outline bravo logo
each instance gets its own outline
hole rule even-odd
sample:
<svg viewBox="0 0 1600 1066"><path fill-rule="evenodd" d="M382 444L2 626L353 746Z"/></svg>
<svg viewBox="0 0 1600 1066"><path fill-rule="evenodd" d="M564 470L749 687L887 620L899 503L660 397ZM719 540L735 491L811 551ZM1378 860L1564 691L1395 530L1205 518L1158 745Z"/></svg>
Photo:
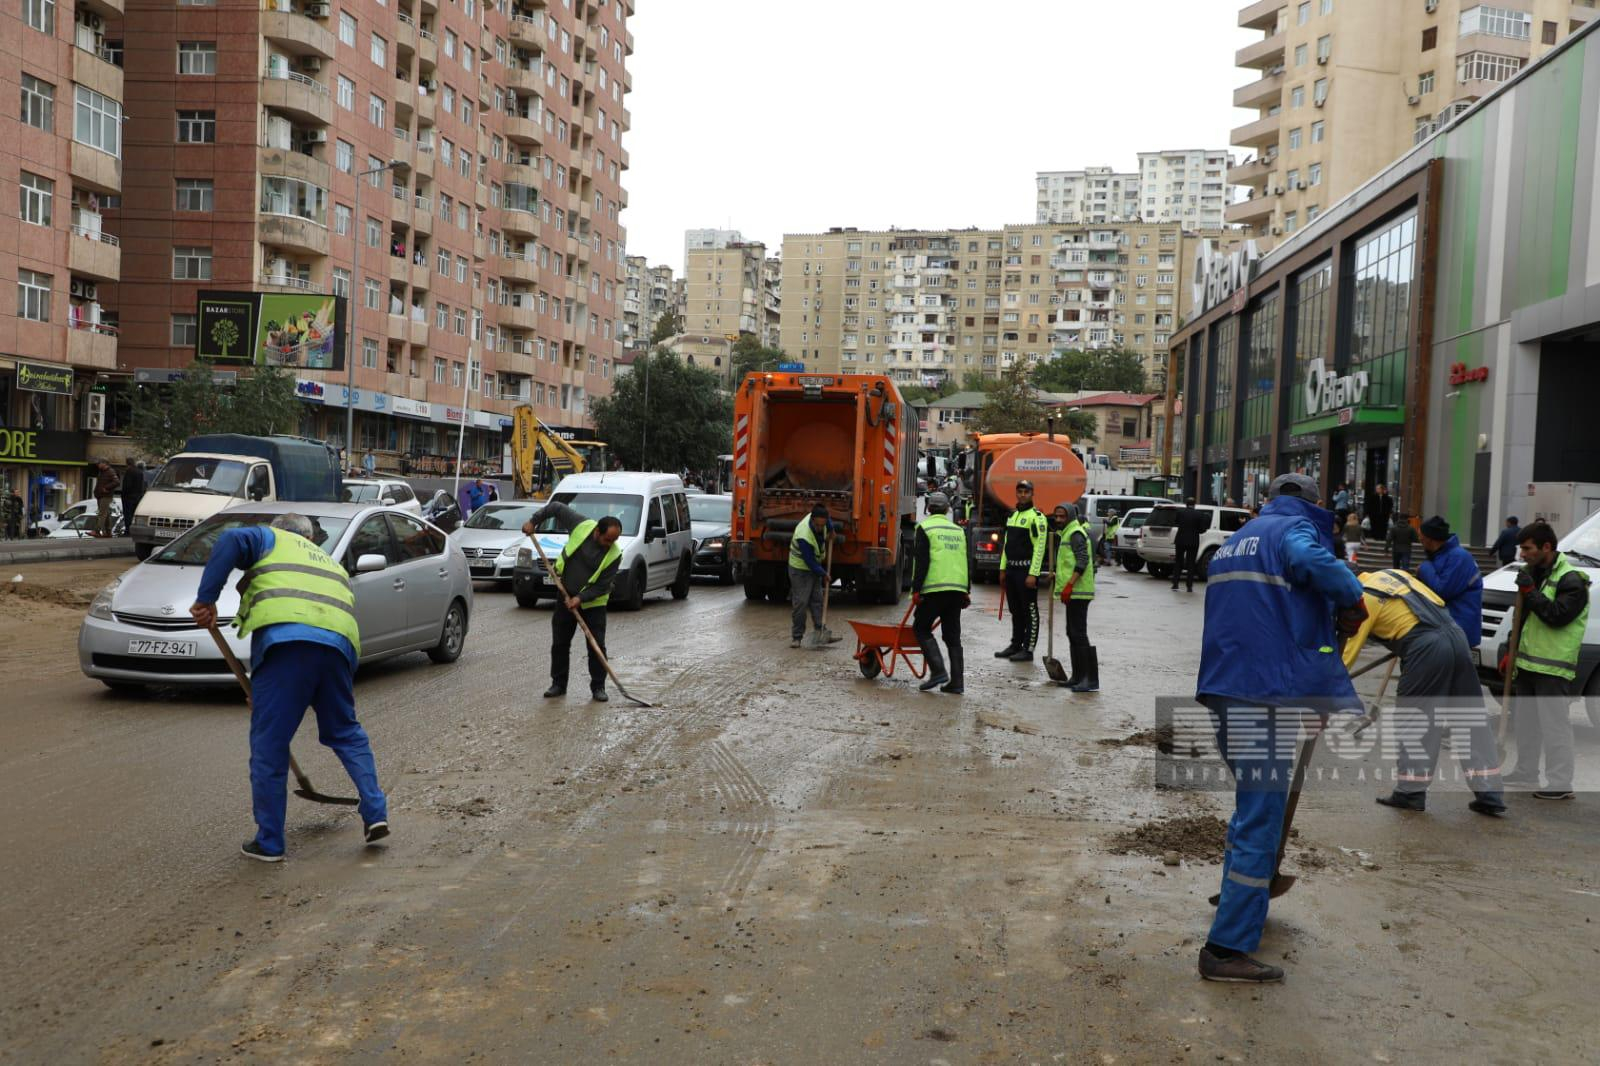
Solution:
<svg viewBox="0 0 1600 1066"><path fill-rule="evenodd" d="M1350 375L1340 375L1335 371L1325 370L1325 362L1321 357L1310 361L1304 386L1305 413L1307 417L1344 408L1359 406L1368 388L1370 379L1367 372L1359 371Z"/></svg>

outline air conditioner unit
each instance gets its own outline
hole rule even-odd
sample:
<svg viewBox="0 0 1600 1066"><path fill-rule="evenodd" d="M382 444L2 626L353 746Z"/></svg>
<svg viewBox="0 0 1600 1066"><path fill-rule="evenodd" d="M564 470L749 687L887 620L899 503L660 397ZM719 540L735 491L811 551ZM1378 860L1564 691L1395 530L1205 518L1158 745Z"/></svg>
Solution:
<svg viewBox="0 0 1600 1066"><path fill-rule="evenodd" d="M1326 102L1326 98L1318 98L1313 101L1314 107L1320 109L1324 107Z"/></svg>
<svg viewBox="0 0 1600 1066"><path fill-rule="evenodd" d="M1418 96L1408 96L1408 106L1416 106L1421 103L1421 98Z"/></svg>
<svg viewBox="0 0 1600 1066"><path fill-rule="evenodd" d="M1274 226L1271 230L1272 235L1281 235L1283 231L1282 227Z"/></svg>
<svg viewBox="0 0 1600 1066"><path fill-rule="evenodd" d="M1279 186L1274 188L1274 194L1280 196L1284 195L1286 191L1285 187Z"/></svg>
<svg viewBox="0 0 1600 1066"><path fill-rule="evenodd" d="M106 429L107 415L107 396L103 393L91 392L85 395L85 405L83 419L83 428L92 431L102 432Z"/></svg>
<svg viewBox="0 0 1600 1066"><path fill-rule="evenodd" d="M279 280L288 278L290 273L288 261L283 258L272 258L267 265L267 274L271 279Z"/></svg>
<svg viewBox="0 0 1600 1066"><path fill-rule="evenodd" d="M322 67L322 61L320 57L308 56L301 61L301 69L308 73L315 73L320 71Z"/></svg>
<svg viewBox="0 0 1600 1066"><path fill-rule="evenodd" d="M1302 181L1295 186L1300 190L1304 191L1308 187L1306 182Z"/></svg>
<svg viewBox="0 0 1600 1066"><path fill-rule="evenodd" d="M305 144L325 144L328 139L328 132L324 129L316 129L306 131L304 137Z"/></svg>
<svg viewBox="0 0 1600 1066"><path fill-rule="evenodd" d="M97 301L97 286L95 282L85 280L77 278L71 278L69 285L69 291L70 297L91 301Z"/></svg>
<svg viewBox="0 0 1600 1066"><path fill-rule="evenodd" d="M330 16L331 10L330 5L326 3L312 3L305 6L305 10L308 17L317 18L326 18Z"/></svg>
<svg viewBox="0 0 1600 1066"><path fill-rule="evenodd" d="M1425 13L1435 13L1438 8L1438 0L1425 0Z"/></svg>
<svg viewBox="0 0 1600 1066"><path fill-rule="evenodd" d="M102 29L104 24L101 16L93 12L86 12L80 12L77 16L78 20L84 25L93 30L98 31Z"/></svg>
<svg viewBox="0 0 1600 1066"><path fill-rule="evenodd" d="M1317 65L1324 66L1328 64L1330 57L1326 55L1318 55L1316 60Z"/></svg>

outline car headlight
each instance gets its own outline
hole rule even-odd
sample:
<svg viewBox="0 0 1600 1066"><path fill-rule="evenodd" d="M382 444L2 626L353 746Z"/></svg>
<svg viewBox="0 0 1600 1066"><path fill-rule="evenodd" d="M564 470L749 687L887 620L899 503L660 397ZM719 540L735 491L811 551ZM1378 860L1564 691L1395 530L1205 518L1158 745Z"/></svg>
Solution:
<svg viewBox="0 0 1600 1066"><path fill-rule="evenodd" d="M527 549L520 549L517 545L513 544L508 546L501 551L500 557L506 559L520 559L522 554Z"/></svg>
<svg viewBox="0 0 1600 1066"><path fill-rule="evenodd" d="M122 579L119 577L107 585L95 596L89 608L89 615L94 618L102 620L111 620L114 594L119 587Z"/></svg>
<svg viewBox="0 0 1600 1066"><path fill-rule="evenodd" d="M701 550L720 551L725 548L725 540L722 538L709 538L700 544Z"/></svg>

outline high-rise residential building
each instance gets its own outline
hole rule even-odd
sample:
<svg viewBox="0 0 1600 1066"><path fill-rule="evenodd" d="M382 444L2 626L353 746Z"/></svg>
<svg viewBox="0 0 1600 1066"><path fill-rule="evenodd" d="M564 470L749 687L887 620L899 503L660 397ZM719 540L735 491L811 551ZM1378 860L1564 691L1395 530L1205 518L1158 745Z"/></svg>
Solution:
<svg viewBox="0 0 1600 1066"><path fill-rule="evenodd" d="M763 244L740 242L718 248L698 249L689 252L685 274L685 311L683 333L736 339L742 335L765 336L767 310L765 297L766 249Z"/></svg>
<svg viewBox="0 0 1600 1066"><path fill-rule="evenodd" d="M672 306L673 273L671 267L666 265L650 267L644 257L629 255L626 259L623 342L625 348L632 350L648 346L658 321Z"/></svg>
<svg viewBox="0 0 1600 1066"><path fill-rule="evenodd" d="M782 261L780 256L770 256L763 263L762 283L763 324L761 338L764 347L775 349L781 347L781 313Z"/></svg>
<svg viewBox="0 0 1600 1066"><path fill-rule="evenodd" d="M590 397L609 390L613 360L621 349L626 149L630 0L545 3L534 0L343 0L337 5L309 0L128 0L128 17L120 27L129 66L128 173L121 214L130 266L116 294L122 313L122 361L137 367L182 367L196 355L196 303L200 290L348 297L347 348L354 367L355 448L420 455L452 453L456 428L468 426L467 454L497 460L512 407L526 402L551 424L582 425ZM304 434L344 440L344 371L301 370Z"/></svg>
<svg viewBox="0 0 1600 1066"><path fill-rule="evenodd" d="M120 43L107 30L122 13L122 0L80 0L73 6L49 0L18 0L0 14L0 37L9 60L0 76L11 104L0 121L0 177L9 191L12 221L0 229L0 259L10 287L0 302L0 490L26 498L32 513L60 509L89 490L87 461L99 457L118 459L125 453L107 433L117 431L126 407L112 404L104 387L119 371L117 306L109 291L122 275L120 231L112 213L123 182L124 76Z"/></svg>
<svg viewBox="0 0 1600 1066"><path fill-rule="evenodd" d="M831 230L826 233L785 236L781 344L787 356L818 371L886 371L903 381L929 385L978 373L994 378L1016 363L1038 363L1063 350L1127 350L1138 354L1155 386L1164 380L1168 339L1188 303L1186 277L1198 236L1186 234L1178 223L1079 225L1034 223L995 230Z"/></svg>
<svg viewBox="0 0 1600 1066"><path fill-rule="evenodd" d="M744 243L744 239L740 231L709 228L685 230L685 264L691 252L724 248L734 244Z"/></svg>
<svg viewBox="0 0 1600 1066"><path fill-rule="evenodd" d="M1041 171L1036 174L1036 221L1041 223L1098 224L1121 222L1176 222L1191 230L1215 230L1223 225L1226 174L1230 157L1225 150L1188 149L1138 153L1138 171L1123 173L1106 166L1074 171Z"/></svg>
<svg viewBox="0 0 1600 1066"><path fill-rule="evenodd" d="M1250 227L1252 234L1270 240L1291 234L1366 181L1414 145L1454 119L1486 93L1580 28L1596 14L1593 0L1500 0L1494 6L1457 0L1261 0L1238 10L1238 25L1263 35L1236 53L1235 65L1255 72L1252 80L1234 92L1233 105L1257 111L1258 117L1232 130L1232 141L1248 155L1228 172L1229 182L1244 188L1248 197L1227 207L1226 220Z"/></svg>

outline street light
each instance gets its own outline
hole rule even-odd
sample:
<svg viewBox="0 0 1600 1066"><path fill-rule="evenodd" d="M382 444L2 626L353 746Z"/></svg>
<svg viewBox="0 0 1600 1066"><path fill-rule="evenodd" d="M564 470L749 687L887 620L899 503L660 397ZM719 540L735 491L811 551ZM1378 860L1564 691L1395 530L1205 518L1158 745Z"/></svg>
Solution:
<svg viewBox="0 0 1600 1066"><path fill-rule="evenodd" d="M351 303L355 302L356 294L362 291L363 281L361 274L361 251L365 238L365 220L361 210L362 187L369 176L409 165L403 160L391 159L388 163L356 174L356 183L353 231L355 241L352 259L352 278ZM345 341L345 354L347 374L345 401L347 412L345 442L347 473L354 469L353 426L354 369L353 356L353 337L357 315L353 308L347 326Z"/></svg>

